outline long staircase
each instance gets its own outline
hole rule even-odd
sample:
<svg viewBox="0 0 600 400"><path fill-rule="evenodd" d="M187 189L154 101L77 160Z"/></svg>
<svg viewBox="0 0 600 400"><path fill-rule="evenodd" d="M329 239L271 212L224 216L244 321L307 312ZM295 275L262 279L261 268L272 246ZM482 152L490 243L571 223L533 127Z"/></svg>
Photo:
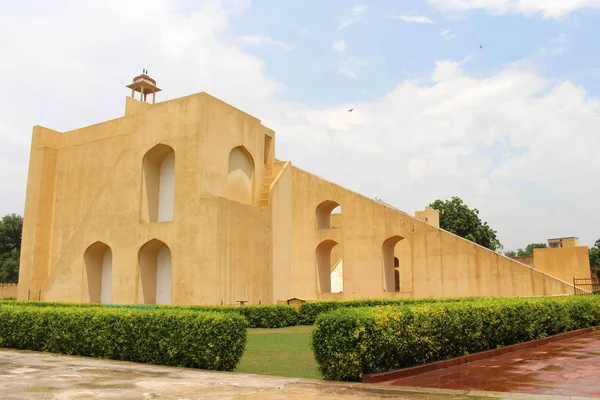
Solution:
<svg viewBox="0 0 600 400"><path fill-rule="evenodd" d="M278 161L280 162L275 162L269 167L265 165L265 173L263 181L263 185L260 192L257 203L259 207L264 208L269 208L269 191L270 185L276 180L277 176L285 164L285 162Z"/></svg>

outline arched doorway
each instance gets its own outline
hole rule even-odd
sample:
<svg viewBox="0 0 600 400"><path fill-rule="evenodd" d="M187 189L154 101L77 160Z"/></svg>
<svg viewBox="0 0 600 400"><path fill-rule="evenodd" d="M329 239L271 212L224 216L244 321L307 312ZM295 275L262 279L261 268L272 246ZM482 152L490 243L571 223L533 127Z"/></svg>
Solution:
<svg viewBox="0 0 600 400"><path fill-rule="evenodd" d="M326 200L317 206L315 213L317 229L324 229L337 228L341 227L341 223L342 211L341 206L337 202L330 200Z"/></svg>
<svg viewBox="0 0 600 400"><path fill-rule="evenodd" d="M402 277L400 271L400 259L395 255L396 245L405 238L396 235L387 239L383 242L382 249L383 268L384 286L384 291L389 292L401 292L401 281Z"/></svg>
<svg viewBox="0 0 600 400"><path fill-rule="evenodd" d="M139 263L140 289L138 293L138 302L145 304L171 304L172 270L171 252L168 246L163 242L157 239L152 239L141 247L139 253Z"/></svg>
<svg viewBox="0 0 600 400"><path fill-rule="evenodd" d="M232 149L229 155L228 164L228 198L232 200L247 204L253 204L254 161L251 155L244 146L239 146Z"/></svg>
<svg viewBox="0 0 600 400"><path fill-rule="evenodd" d="M110 304L112 295L112 252L109 246L102 242L96 242L87 248L84 254L85 269L87 289L87 298L91 302L106 304Z"/></svg>
<svg viewBox="0 0 600 400"><path fill-rule="evenodd" d="M148 151L143 158L143 179L142 220L149 222L157 222L172 221L174 216L175 171L175 154L173 148L164 144L158 144Z"/></svg>
<svg viewBox="0 0 600 400"><path fill-rule="evenodd" d="M316 251L317 283L318 289L320 293L338 293L343 292L343 261L341 249L337 242L330 240L325 240L317 246Z"/></svg>

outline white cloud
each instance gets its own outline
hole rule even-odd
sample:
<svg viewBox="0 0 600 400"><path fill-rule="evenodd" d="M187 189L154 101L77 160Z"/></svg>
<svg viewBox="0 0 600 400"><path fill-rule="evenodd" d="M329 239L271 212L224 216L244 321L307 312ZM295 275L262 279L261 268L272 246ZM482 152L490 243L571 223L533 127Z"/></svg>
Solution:
<svg viewBox="0 0 600 400"><path fill-rule="evenodd" d="M367 64L367 61L359 59L353 58L348 59L341 62L338 68L338 72L343 75L353 79L356 79L358 76L357 70L361 67Z"/></svg>
<svg viewBox="0 0 600 400"><path fill-rule="evenodd" d="M451 40L456 38L457 36L457 35L453 33L452 34L450 30L446 29L441 29L440 32L441 37L447 40Z"/></svg>
<svg viewBox="0 0 600 400"><path fill-rule="evenodd" d="M337 52L341 54L345 53L346 48L346 44L345 41L334 41L332 44L332 48Z"/></svg>
<svg viewBox="0 0 600 400"><path fill-rule="evenodd" d="M350 10L340 17L340 21L338 26L338 30L342 30L355 23L360 21L362 18L362 16L368 7L365 5L356 5L350 9Z"/></svg>
<svg viewBox="0 0 600 400"><path fill-rule="evenodd" d="M292 45L284 42L278 41L268 36L260 35L249 35L240 37L240 42L245 45L262 46L273 46L282 48L288 50L292 48Z"/></svg>
<svg viewBox="0 0 600 400"><path fill-rule="evenodd" d="M396 16L392 18L395 19L401 20L405 22L417 23L428 24L434 24L434 21L429 18L425 16L419 16L399 15L401 16Z"/></svg>
<svg viewBox="0 0 600 400"><path fill-rule="evenodd" d="M600 215L593 215L593 221L584 222L588 213L580 204L587 204L600 196L600 187L591 184L600 168L600 159L593 154L600 144L596 128L600 123L600 100L588 97L582 88L570 82L555 82L540 76L524 63L511 64L491 77L475 78L469 76L460 62L443 61L438 63L429 86L410 80L400 84L379 101L350 103L326 110L308 109L298 114L294 124L281 123L287 134L296 133L299 139L289 136L285 139L297 144L289 154L298 158L296 164L307 163L311 170L345 186L382 199L410 213L436 199L459 195L472 207L478 207L508 248L514 248L555 236L578 234L586 244L596 239ZM315 146L318 154L304 155L298 146L301 141L307 141L305 152ZM303 132L314 132L313 142Z"/></svg>
<svg viewBox="0 0 600 400"><path fill-rule="evenodd" d="M600 214L588 212L590 205L600 197L600 187L595 184L600 166L597 150L600 146L600 100L589 96L583 88L570 82L549 80L525 63L512 64L483 79L471 76L462 62L439 61L432 75L403 81L378 100L343 102L333 107L313 107L304 103L280 100L284 85L267 75L262 61L244 52L239 42L229 42L223 34L231 20L231 1L205 1L197 10L181 10L175 2L71 2L63 8L52 3L32 12L16 3L3 3L0 13L2 59L0 70L0 182L0 214L23 211L31 129L36 124L63 131L122 116L127 82L145 67L162 88L158 101L205 91L257 117L277 132L276 152L279 159L290 160L295 165L371 197L378 197L411 214L436 199L459 195L498 231L507 248L515 248L553 236L576 235L587 245L597 239ZM341 73L356 77L367 61L350 58L340 65Z"/></svg>
<svg viewBox="0 0 600 400"><path fill-rule="evenodd" d="M565 45L567 40L567 36L563 33L556 37L551 39L549 45L540 47L539 50L540 55L545 56L559 55L565 52Z"/></svg>
<svg viewBox="0 0 600 400"><path fill-rule="evenodd" d="M537 14L542 14L544 18L553 19L563 19L573 12L585 9L600 9L600 0L427 0L428 3L440 10L447 11L464 11L478 9L482 9L491 14L500 15L510 13L517 13L529 16Z"/></svg>

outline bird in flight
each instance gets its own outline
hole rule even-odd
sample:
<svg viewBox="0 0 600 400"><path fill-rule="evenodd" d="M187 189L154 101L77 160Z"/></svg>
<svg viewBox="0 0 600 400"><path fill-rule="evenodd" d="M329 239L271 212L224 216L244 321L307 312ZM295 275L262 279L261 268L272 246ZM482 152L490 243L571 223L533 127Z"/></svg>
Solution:
<svg viewBox="0 0 600 400"><path fill-rule="evenodd" d="M352 108L353 109L349 109L348 112L353 112L354 109Z"/></svg>

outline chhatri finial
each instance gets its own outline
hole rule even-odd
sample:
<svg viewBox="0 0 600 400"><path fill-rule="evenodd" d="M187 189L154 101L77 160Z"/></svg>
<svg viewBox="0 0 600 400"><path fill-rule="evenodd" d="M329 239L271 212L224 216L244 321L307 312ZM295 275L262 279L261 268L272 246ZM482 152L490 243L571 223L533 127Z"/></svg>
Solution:
<svg viewBox="0 0 600 400"><path fill-rule="evenodd" d="M147 69L143 68L141 75L134 77L133 81L134 82L127 86L128 88L132 89L132 98L134 98L134 94L137 90L141 95L140 100L142 101L146 101L147 94L153 94L152 103L156 102L155 101L155 94L161 90L156 85L156 81L147 75L148 73Z"/></svg>

